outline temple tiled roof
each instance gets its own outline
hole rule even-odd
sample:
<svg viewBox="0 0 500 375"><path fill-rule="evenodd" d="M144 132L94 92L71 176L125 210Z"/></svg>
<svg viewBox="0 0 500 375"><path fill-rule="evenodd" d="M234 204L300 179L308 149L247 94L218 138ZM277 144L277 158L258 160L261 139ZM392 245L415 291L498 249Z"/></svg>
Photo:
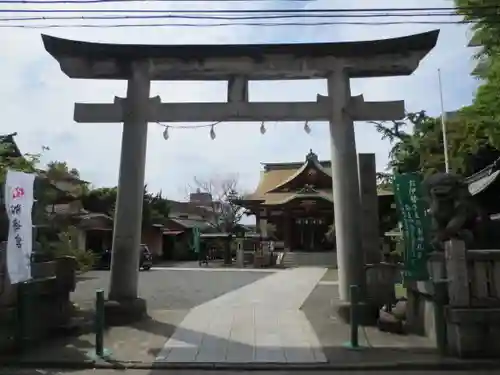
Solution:
<svg viewBox="0 0 500 375"><path fill-rule="evenodd" d="M265 170L261 172L261 176L259 184L254 192L243 199L247 201L259 201L266 205L277 205L284 204L298 198L303 199L316 199L314 198L324 199L331 202L332 198L331 189L325 190L312 190L308 192L288 191L283 191L286 186L301 175L307 169L311 168L331 178L331 172L324 168L318 160L316 155L311 150L307 156L305 162L299 163L291 163L269 164L273 168L268 168L265 164Z"/></svg>
<svg viewBox="0 0 500 375"><path fill-rule="evenodd" d="M291 183L295 179L312 168L324 176L329 177L325 180L331 181L331 176L330 161L320 161L311 149L304 162L278 163L263 163L264 169L261 173L259 183L255 191L251 194L244 196L242 200L248 204L253 203L267 205L281 205L296 199L302 199L306 200L313 199L322 199L329 202L333 202L333 196L331 186L331 182L326 186L319 188L312 187L307 191L301 191L291 189L287 192L286 185ZM378 196L393 196L393 191L379 191Z"/></svg>
<svg viewBox="0 0 500 375"><path fill-rule="evenodd" d="M500 158L496 160L496 161L480 171L466 178L465 182L468 184L469 191L472 195L476 195L480 193L489 187L493 183L497 180L500 175Z"/></svg>

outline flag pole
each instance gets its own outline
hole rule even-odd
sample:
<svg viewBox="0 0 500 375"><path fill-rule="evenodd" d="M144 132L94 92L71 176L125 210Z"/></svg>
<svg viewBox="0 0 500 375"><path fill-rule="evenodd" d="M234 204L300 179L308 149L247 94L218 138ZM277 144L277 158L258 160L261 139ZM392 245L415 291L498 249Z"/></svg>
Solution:
<svg viewBox="0 0 500 375"><path fill-rule="evenodd" d="M446 173L450 172L448 152L447 132L446 119L446 113L444 109L443 91L442 88L441 70L439 68L438 70L439 92L440 96L441 114L441 122L443 137L444 160L445 164L445 169Z"/></svg>

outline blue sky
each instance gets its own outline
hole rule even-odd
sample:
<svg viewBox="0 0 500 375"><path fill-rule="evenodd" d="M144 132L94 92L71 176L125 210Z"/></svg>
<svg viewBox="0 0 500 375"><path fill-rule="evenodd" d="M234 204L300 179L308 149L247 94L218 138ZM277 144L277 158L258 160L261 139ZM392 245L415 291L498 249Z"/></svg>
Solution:
<svg viewBox="0 0 500 375"><path fill-rule="evenodd" d="M466 47L470 34L464 25L424 25L364 26L336 25L338 26L265 28L259 27L204 28L76 29L4 29L0 36L0 42L6 53L0 63L0 94L3 101L1 133L18 132L17 140L23 152L38 152L43 144L52 148L42 157L45 161L64 160L81 171L82 177L97 186L111 186L117 183L121 133L121 124L75 124L73 119L73 102L112 102L114 96L124 96L125 82L71 80L63 75L55 61L44 51L40 36L41 31L60 37L90 41L159 44L301 42L328 42L395 37L440 28L441 34L437 47L423 62L415 74L409 77L352 80L352 94L364 94L366 100L405 100L407 111L425 110L436 115L440 112L437 73L439 67L442 71L446 111L471 103L477 82L468 75L474 64L471 57L474 51ZM146 177L150 190L161 190L171 199L185 198L185 186L196 176L201 179L238 173L241 191L251 192L258 183L261 162L301 161L311 148L322 159L330 158L327 123L313 123L310 136L304 132L302 123L268 123L266 135L260 135L258 123L223 123L216 128L217 138L212 142L207 129L193 130L172 130L168 141L163 140L161 127L150 123L149 132ZM326 84L321 81L301 81L297 82L253 82L250 87L251 100L274 100L285 101L315 100L317 93L326 94ZM163 82L153 84L151 96L160 95L163 101L220 101L225 99L226 89L222 83L179 83ZM383 170L387 162L388 143L382 140L370 124L360 123L355 125L358 152L375 152L379 170ZM400 0L321 0L305 4L310 8L379 8L402 7ZM254 4L210 1L210 8L251 8L304 7L304 4L281 1L258 2ZM450 7L450 0L406 0L403 7ZM166 3L133 3L120 7L166 8ZM202 3L170 4L170 7L207 9Z"/></svg>

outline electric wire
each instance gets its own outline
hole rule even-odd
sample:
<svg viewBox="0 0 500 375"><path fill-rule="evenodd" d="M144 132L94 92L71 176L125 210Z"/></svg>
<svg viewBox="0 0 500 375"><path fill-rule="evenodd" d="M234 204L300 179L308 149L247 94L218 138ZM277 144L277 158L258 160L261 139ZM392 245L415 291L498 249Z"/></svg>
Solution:
<svg viewBox="0 0 500 375"><path fill-rule="evenodd" d="M440 14L426 13L424 14L413 14L409 15L403 14L390 14L374 15L370 14L354 15L348 15L344 14L340 15L277 15L251 16L238 16L234 17L218 16L203 16L181 15L163 14L165 15L114 15L92 16L50 16L44 17L38 16L24 17L0 17L0 21L23 21L46 20L87 20L130 19L185 19L208 20L271 20L282 19L305 18L362 18L411 17L424 17L447 16L459 16L456 14L450 13Z"/></svg>
<svg viewBox="0 0 500 375"><path fill-rule="evenodd" d="M0 28L98 28L151 27L215 27L238 26L256 26L263 27L351 25L378 26L409 24L440 25L473 23L473 21L465 20L457 13L457 8L385 8L373 9L284 9L280 10L272 9L257 10L253 9L241 10L236 9L216 10L176 10L142 9L18 9L0 9L0 13L10 13L33 14L29 16L8 16L0 17ZM124 23L102 24L91 23L69 24L25 24L21 22L44 21L77 21L159 20L161 19L179 20L228 21L232 22L204 23ZM276 21L298 18L302 20L309 19L317 19L313 22L238 22L242 21ZM422 17L430 18L441 17L460 17L460 20L408 20L408 18L420 18ZM500 6L478 6L470 9L495 10L495 13L500 13ZM349 18L373 19L370 21L332 21ZM389 21L380 21L381 18L405 18L405 20ZM120 2L120 0L87 0L99 2ZM62 13L78 13L81 15L58 16ZM85 16L85 14L102 13L98 15ZM36 15L41 13L50 14L41 16ZM10 2L0 0L0 4ZM329 19L329 21L318 21L321 19ZM38 4L42 1L33 1ZM18 22L13 24L8 22Z"/></svg>
<svg viewBox="0 0 500 375"><path fill-rule="evenodd" d="M331 19L360 18L386 18L386 16L393 17L408 17L404 15L386 15L382 16L364 15L359 15L355 16L351 15L338 15L334 16L326 15L292 15L278 16L280 15L262 16L223 17L217 16L191 16L167 15L154 15L150 16L134 15L113 15L91 16L54 16L42 17L38 16L28 17L4 17L0 16L0 22L23 21L41 21L82 20L124 20L133 19L135 20L142 19L146 20L151 19L178 19L201 20L220 20L231 21L254 20L279 20L299 18L308 19L306 18L322 19L327 18ZM444 16L455 16L452 14L437 15L429 14L423 14L421 15L412 15L409 17L421 17Z"/></svg>
<svg viewBox="0 0 500 375"><path fill-rule="evenodd" d="M78 28L124 28L157 27L181 27L204 28L226 27L230 26L261 27L289 27L293 26L300 27L312 27L342 25L369 26L379 26L402 25L414 24L427 25L452 25L474 23L470 21L407 21L373 22L343 22L326 22L304 23L299 22L265 23L254 22L236 23L196 24L198 23L133 23L129 24L125 23L121 24L56 24L42 25L0 24L0 28L13 28L36 29Z"/></svg>
<svg viewBox="0 0 500 375"><path fill-rule="evenodd" d="M306 13L310 14L327 13L362 13L366 12L379 13L404 12L433 12L446 11L450 12L480 10L500 10L500 5L495 6L459 7L423 8L360 8L350 9L346 8L338 9L245 9L211 9L207 10L197 9L188 9L182 10L174 9L170 10L152 9L60 9L0 9L0 12L7 13L112 13L163 13L167 12L173 14L179 13L186 14L192 13L219 14L263 13Z"/></svg>
<svg viewBox="0 0 500 375"><path fill-rule="evenodd" d="M94 4L117 3L146 2L144 3L171 3L178 2L176 3L185 2L205 2L209 1L214 2L223 2L227 3L232 2L244 2L248 3L252 2L254 3L259 2L276 2L276 0L71 0L9 0L0 0L0 4L10 4L8 5L17 4L21 5L26 4L33 4L39 5L54 4L66 5L79 4ZM313 2L317 0L282 0L280 1L291 3L304 3Z"/></svg>

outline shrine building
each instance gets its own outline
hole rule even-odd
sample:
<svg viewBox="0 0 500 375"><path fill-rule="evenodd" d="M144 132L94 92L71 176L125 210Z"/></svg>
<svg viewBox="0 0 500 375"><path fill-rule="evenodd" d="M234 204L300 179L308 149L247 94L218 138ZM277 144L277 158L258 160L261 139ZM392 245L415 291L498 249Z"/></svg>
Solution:
<svg viewBox="0 0 500 375"><path fill-rule="evenodd" d="M257 230L265 237L272 237L290 251L301 251L314 252L335 250L335 236L328 238L327 233L334 222L331 165L331 161L320 161L315 153L311 149L303 162L275 163L263 163L264 169L261 173L259 184L253 193L245 196L236 203L248 209L248 214L256 216ZM393 201L392 192L378 191L380 208L388 206L386 201Z"/></svg>

